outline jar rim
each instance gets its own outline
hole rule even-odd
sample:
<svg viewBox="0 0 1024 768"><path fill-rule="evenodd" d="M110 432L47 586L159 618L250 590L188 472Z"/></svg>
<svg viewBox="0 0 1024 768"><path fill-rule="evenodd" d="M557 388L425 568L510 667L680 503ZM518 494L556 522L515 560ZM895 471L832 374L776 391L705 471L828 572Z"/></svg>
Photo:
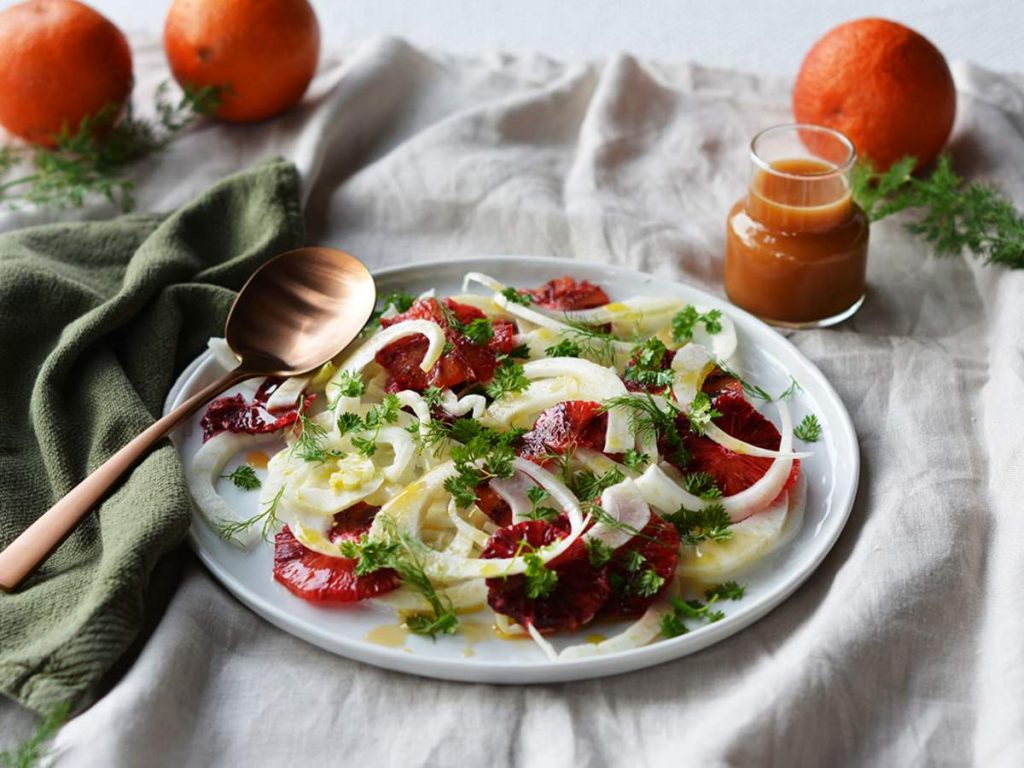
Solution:
<svg viewBox="0 0 1024 768"><path fill-rule="evenodd" d="M845 134L835 129L811 123L790 123L772 126L757 133L750 142L749 151L752 162L763 171L778 177L801 180L816 179L825 179L849 173L855 164L857 157L854 144ZM799 134L814 134L835 139L845 151L845 158L830 169L819 172L797 174L781 170L772 166L771 162L766 160L757 153L758 142L784 132L793 132ZM806 145L802 135L800 139ZM813 150L808 149L813 155Z"/></svg>

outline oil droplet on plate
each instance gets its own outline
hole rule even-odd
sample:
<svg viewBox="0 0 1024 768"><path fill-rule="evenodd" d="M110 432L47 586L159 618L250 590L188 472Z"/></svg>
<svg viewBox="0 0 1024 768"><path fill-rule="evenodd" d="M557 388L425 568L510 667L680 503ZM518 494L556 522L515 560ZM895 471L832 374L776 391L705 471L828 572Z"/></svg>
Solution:
<svg viewBox="0 0 1024 768"><path fill-rule="evenodd" d="M481 621L469 620L462 620L459 625L458 632L466 642L471 644L488 640L494 638L496 634L492 625Z"/></svg>
<svg viewBox="0 0 1024 768"><path fill-rule="evenodd" d="M592 634L585 637L585 642L589 644L598 644L605 641L607 638L600 634Z"/></svg>
<svg viewBox="0 0 1024 768"><path fill-rule="evenodd" d="M246 457L246 461L249 466L258 469L262 469L266 468L270 457L269 457L267 453L260 451L250 452Z"/></svg>
<svg viewBox="0 0 1024 768"><path fill-rule="evenodd" d="M465 658L469 658L475 656L475 652L471 646L467 645L463 650L462 655Z"/></svg>
<svg viewBox="0 0 1024 768"><path fill-rule="evenodd" d="M364 637L366 641L386 647L397 648L404 646L409 635L409 631L404 626L397 624L385 624L373 628L368 631Z"/></svg>

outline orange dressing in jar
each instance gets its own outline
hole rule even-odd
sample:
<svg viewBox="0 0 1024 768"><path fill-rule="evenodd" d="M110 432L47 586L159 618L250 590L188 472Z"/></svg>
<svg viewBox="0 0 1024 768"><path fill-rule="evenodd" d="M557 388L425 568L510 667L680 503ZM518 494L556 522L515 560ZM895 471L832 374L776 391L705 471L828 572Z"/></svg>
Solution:
<svg viewBox="0 0 1024 768"><path fill-rule="evenodd" d="M855 158L853 146L842 134L827 128L803 125L774 127L759 134L751 144L753 170L747 195L732 207L727 222L725 269L725 289L732 302L771 323L795 327L823 327L843 321L854 314L864 299L869 224L862 210L852 201L850 176Z"/></svg>

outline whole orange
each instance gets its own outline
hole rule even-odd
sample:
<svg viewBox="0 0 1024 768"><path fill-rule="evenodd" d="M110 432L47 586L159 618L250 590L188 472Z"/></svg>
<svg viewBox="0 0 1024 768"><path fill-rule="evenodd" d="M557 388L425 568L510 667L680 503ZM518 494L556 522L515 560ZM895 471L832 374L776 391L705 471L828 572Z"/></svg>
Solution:
<svg viewBox="0 0 1024 768"><path fill-rule="evenodd" d="M929 164L944 147L955 118L956 96L953 80L944 56L928 39L906 26L880 18L865 18L843 24L830 31L813 46L803 62L793 93L793 112L797 121L821 124L842 131L853 141L860 155L869 159L878 169L885 169L904 155L916 156L919 167Z"/></svg>
<svg viewBox="0 0 1024 768"><path fill-rule="evenodd" d="M252 122L266 119L287 109L302 97L316 69L319 51L319 27L314 11L306 0L174 0L167 17L164 32L165 51L175 78L181 85L194 87L213 86L224 87L216 116L229 121Z"/></svg>
<svg viewBox="0 0 1024 768"><path fill-rule="evenodd" d="M109 107L118 110L129 95L133 85L131 52L125 36L108 19L89 7L73 0L31 0L0 11L0 50L4 59L0 71L0 122L9 132L36 144L54 146L54 137L66 127L73 132L83 119Z"/></svg>

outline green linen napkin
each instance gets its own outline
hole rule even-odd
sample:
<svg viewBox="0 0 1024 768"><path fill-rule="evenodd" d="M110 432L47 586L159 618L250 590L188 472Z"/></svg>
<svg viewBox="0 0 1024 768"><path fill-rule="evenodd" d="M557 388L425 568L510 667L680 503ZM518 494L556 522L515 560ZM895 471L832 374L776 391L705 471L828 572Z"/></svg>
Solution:
<svg viewBox="0 0 1024 768"><path fill-rule="evenodd" d="M235 292L258 265L278 252L301 246L305 237L295 168L280 160L225 180L170 216L136 215L103 222L52 224L0 235L0 404L0 545L5 545L105 459L154 420L177 373L201 351L208 337L221 330ZM187 531L191 504L178 457L166 440L140 463L125 482L60 547L16 594L0 595L0 691L36 711L45 712L60 701L81 700L124 653L141 627L149 577L157 561L180 543Z"/></svg>

